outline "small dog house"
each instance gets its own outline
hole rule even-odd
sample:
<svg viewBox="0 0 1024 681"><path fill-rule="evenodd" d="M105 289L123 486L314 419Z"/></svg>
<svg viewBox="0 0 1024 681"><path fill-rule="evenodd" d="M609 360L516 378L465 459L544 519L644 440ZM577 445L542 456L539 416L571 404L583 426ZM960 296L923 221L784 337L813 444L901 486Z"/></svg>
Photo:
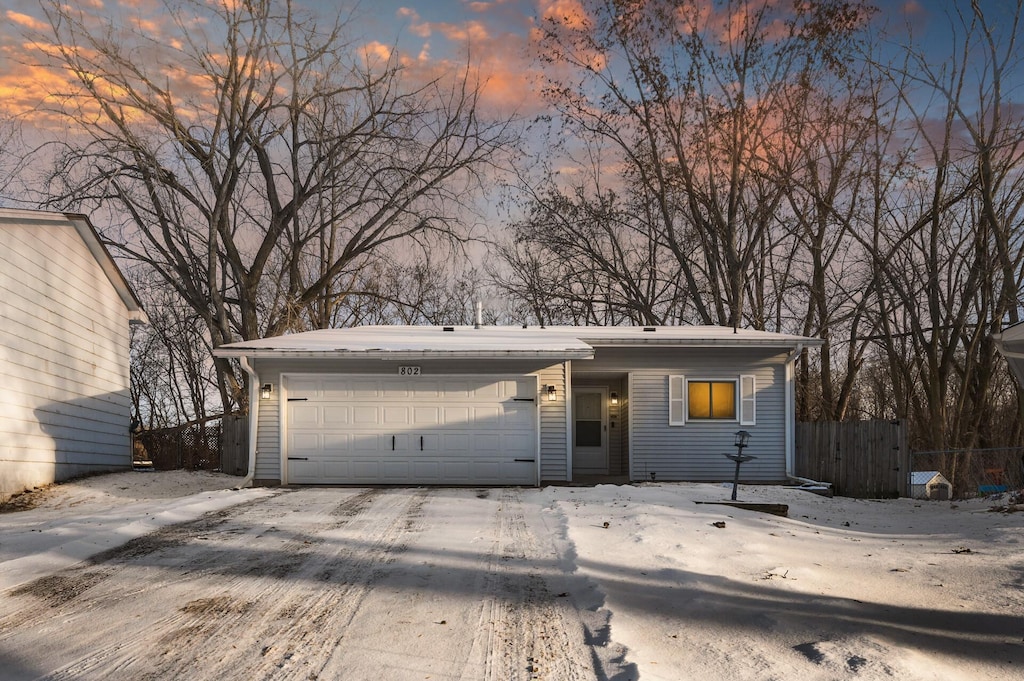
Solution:
<svg viewBox="0 0 1024 681"><path fill-rule="evenodd" d="M919 471L911 473L911 497L915 499L942 500L950 500L952 493L952 485L939 471Z"/></svg>

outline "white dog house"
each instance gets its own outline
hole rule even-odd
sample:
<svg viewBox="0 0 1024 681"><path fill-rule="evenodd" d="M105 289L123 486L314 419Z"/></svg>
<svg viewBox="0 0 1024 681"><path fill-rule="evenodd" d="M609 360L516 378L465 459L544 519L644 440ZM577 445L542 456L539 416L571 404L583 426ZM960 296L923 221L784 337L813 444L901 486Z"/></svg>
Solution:
<svg viewBox="0 0 1024 681"><path fill-rule="evenodd" d="M939 471L919 471L911 473L910 496L915 499L944 500L952 499L952 485Z"/></svg>

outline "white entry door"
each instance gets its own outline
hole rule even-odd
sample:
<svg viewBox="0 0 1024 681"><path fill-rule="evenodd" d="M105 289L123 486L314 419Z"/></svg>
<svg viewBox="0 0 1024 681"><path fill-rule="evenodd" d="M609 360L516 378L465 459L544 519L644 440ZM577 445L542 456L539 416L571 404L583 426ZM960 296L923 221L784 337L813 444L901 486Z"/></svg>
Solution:
<svg viewBox="0 0 1024 681"><path fill-rule="evenodd" d="M608 474L608 443L607 390L603 388L581 388L573 389L573 474Z"/></svg>
<svg viewBox="0 0 1024 681"><path fill-rule="evenodd" d="M290 376L285 381L286 413L285 462L288 484L420 484L449 485L494 484L537 484L536 378L532 376L418 376L414 377L342 375Z"/></svg>

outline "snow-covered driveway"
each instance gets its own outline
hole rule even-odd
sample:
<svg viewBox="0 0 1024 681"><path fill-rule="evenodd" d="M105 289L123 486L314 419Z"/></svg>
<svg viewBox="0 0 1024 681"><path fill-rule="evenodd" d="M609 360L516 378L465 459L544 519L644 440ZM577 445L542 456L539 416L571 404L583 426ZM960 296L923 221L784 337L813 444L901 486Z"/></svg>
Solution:
<svg viewBox="0 0 1024 681"><path fill-rule="evenodd" d="M741 486L741 501L788 504L788 518L721 505L731 490L716 484L652 483L619 486L486 489L231 489L237 478L169 472L103 476L53 488L33 510L0 515L0 679L186 679L202 681L281 679L366 681L415 679L657 681L855 680L860 681L1016 681L1024 677L1024 507L1006 499L945 502L827 498L782 487Z"/></svg>
<svg viewBox="0 0 1024 681"><path fill-rule="evenodd" d="M607 622L597 609L579 608L591 590L566 559L565 529L548 526L560 517L522 499L537 490L501 489L306 489L282 491L160 530L8 591L0 608L0 651L4 679L344 679L589 679L614 677L620 670L606 660L615 649L600 638Z"/></svg>

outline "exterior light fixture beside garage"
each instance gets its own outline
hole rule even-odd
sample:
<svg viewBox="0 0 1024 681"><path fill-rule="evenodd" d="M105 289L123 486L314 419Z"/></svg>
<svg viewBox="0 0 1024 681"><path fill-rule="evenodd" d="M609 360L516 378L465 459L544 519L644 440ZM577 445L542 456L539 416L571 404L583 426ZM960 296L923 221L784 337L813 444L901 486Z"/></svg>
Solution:
<svg viewBox="0 0 1024 681"><path fill-rule="evenodd" d="M556 401L556 388L553 384L546 385L546 392L548 401Z"/></svg>
<svg viewBox="0 0 1024 681"><path fill-rule="evenodd" d="M260 395L261 399L266 400L270 399L273 391L273 387L271 383L264 383L261 388Z"/></svg>

